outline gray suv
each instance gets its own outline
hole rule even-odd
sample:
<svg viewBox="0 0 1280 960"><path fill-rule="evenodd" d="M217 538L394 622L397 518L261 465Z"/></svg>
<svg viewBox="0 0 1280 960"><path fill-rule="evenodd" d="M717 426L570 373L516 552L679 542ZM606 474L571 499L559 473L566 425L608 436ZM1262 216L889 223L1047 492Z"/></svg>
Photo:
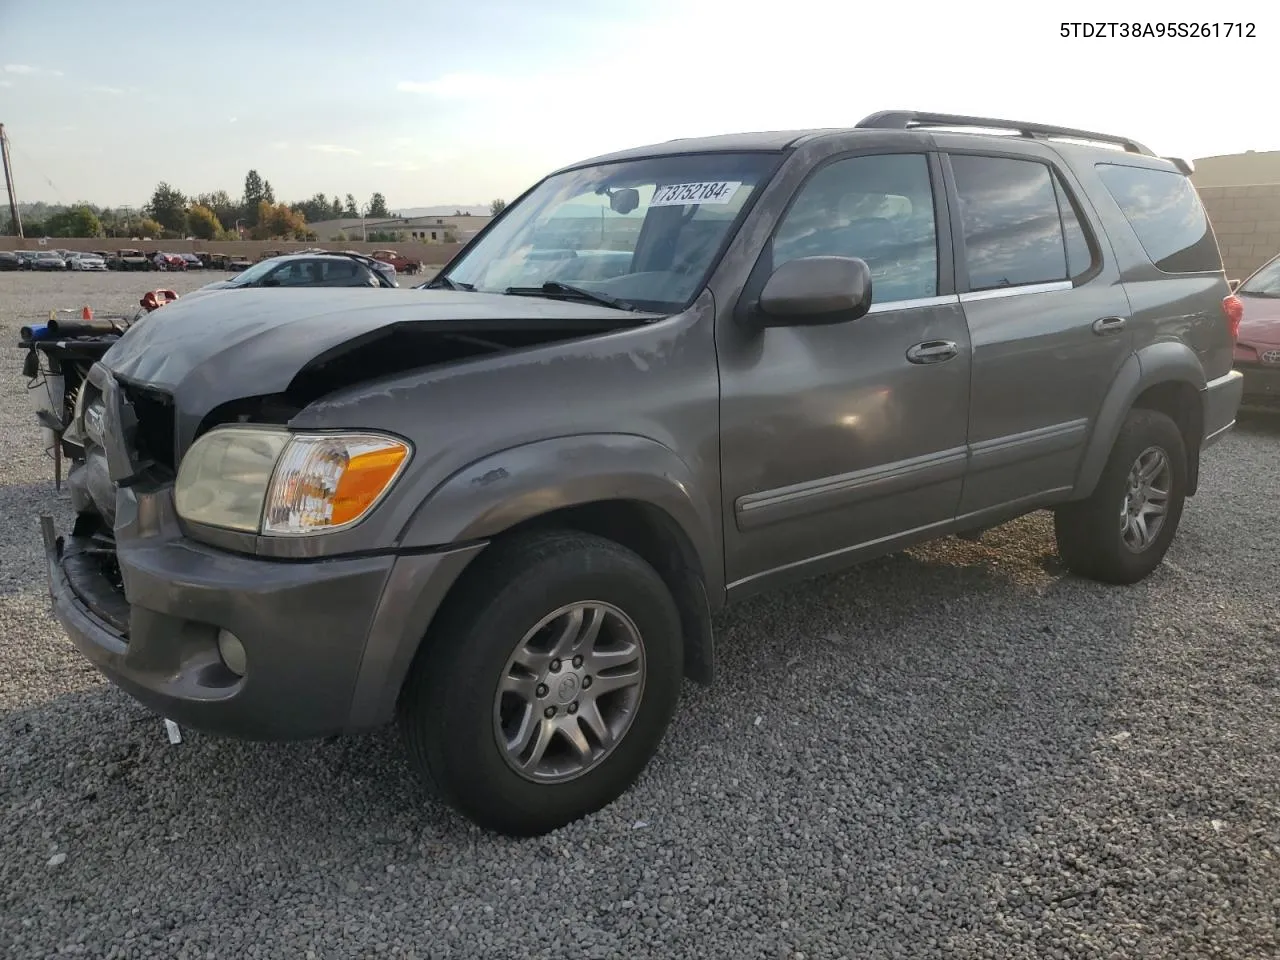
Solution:
<svg viewBox="0 0 1280 960"><path fill-rule="evenodd" d="M64 537L42 518L54 610L77 648L119 686L173 722L220 734L259 739L305 738L366 730L398 719L414 763L443 800L485 827L514 835L541 834L607 805L632 783L659 747L685 678L712 681L715 612L746 596L944 535L970 536L1033 510L1052 510L1062 562L1077 574L1111 584L1134 584L1160 564L1198 481L1202 452L1233 426L1242 388L1231 358L1240 312L1185 162L1161 159L1131 140L1038 124L892 111L845 129L729 135L646 146L575 164L543 179L490 223L424 290L239 290L177 301L131 328L90 372L67 442L78 458L69 479L77 520Z"/></svg>

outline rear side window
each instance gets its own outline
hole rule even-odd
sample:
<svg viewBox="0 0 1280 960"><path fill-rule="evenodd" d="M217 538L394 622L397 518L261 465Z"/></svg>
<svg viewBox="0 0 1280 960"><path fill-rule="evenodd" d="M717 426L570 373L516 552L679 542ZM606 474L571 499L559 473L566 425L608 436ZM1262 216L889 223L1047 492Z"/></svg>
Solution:
<svg viewBox="0 0 1280 960"><path fill-rule="evenodd" d="M1109 163L1096 165L1099 176L1131 225L1146 254L1159 270L1168 273L1216 272L1222 269L1220 253L1202 204L1189 179L1179 173Z"/></svg>
<svg viewBox="0 0 1280 960"><path fill-rule="evenodd" d="M358 267L354 261L334 259L324 262L325 274L325 282L339 282L353 279L358 276Z"/></svg>
<svg viewBox="0 0 1280 960"><path fill-rule="evenodd" d="M969 287L973 291L1073 280L1088 272L1095 262L1088 235L1060 179L1048 165L1038 161L999 157L952 154L950 160L956 185Z"/></svg>

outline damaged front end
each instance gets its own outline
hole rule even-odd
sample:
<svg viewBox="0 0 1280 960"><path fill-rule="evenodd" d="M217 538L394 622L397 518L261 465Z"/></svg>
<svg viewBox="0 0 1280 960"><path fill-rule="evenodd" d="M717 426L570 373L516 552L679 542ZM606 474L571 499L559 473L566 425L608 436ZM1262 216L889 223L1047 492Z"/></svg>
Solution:
<svg viewBox="0 0 1280 960"><path fill-rule="evenodd" d="M299 415L335 392L416 371L442 370L557 341L589 337L645 322L641 315L570 304L427 291L371 306L367 291L344 305L342 291L298 291L294 296L239 294L234 301L214 295L172 304L164 324L142 324L125 336L87 373L68 434L82 449L66 480L76 520L63 536L48 516L41 519L54 612L79 650L115 683L164 716L199 729L252 738L283 739L344 731L365 645L396 562L393 534L378 528L306 538L268 530L205 527L179 515L176 489L185 456L212 430L240 425L279 437L300 436L290 426ZM450 551L412 560L421 576L432 564L450 565ZM377 424L337 424L369 430Z"/></svg>

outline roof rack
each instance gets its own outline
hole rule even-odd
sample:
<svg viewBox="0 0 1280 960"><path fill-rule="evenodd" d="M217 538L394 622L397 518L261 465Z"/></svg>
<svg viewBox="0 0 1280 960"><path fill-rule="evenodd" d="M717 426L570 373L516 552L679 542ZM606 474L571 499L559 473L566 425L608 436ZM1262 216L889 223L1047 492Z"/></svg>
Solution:
<svg viewBox="0 0 1280 960"><path fill-rule="evenodd" d="M1151 156L1155 156L1151 150L1134 140L1107 134L1050 125L992 118L911 111L881 111L865 117L856 124L857 128L908 129L927 127L970 127L1013 130L1022 136L1032 138L1063 138L1111 144L1121 146L1128 152Z"/></svg>

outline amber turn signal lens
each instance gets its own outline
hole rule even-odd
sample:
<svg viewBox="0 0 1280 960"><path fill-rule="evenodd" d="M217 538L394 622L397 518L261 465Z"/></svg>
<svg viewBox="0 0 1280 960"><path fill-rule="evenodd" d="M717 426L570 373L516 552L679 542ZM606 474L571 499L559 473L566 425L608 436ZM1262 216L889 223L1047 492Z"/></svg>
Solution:
<svg viewBox="0 0 1280 960"><path fill-rule="evenodd" d="M408 454L408 449L397 444L383 449L359 453L350 459L338 482L332 498L332 526L344 525L360 517L381 495L396 475Z"/></svg>
<svg viewBox="0 0 1280 960"><path fill-rule="evenodd" d="M363 434L295 434L279 458L271 483L263 515L263 533L269 535L304 535L342 528L360 521L388 491L407 464L411 451L407 443L393 436Z"/></svg>

